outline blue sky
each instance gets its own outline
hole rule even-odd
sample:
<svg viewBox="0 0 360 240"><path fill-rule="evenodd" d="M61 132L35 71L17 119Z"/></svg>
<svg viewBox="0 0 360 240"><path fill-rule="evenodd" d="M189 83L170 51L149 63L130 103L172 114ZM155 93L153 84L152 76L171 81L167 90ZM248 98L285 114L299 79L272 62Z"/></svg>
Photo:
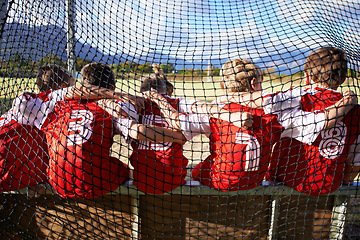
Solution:
<svg viewBox="0 0 360 240"><path fill-rule="evenodd" d="M287 68L295 72L300 69L307 54L312 50L321 46L330 45L344 48L350 53L353 63L357 65L360 57L359 49L360 43L359 25L360 5L359 1L338 1L334 0L316 1L306 1L302 0L286 1L263 0L245 1L206 0L202 1L174 0L163 0L159 1L151 0L75 0L76 24L76 37L82 42L95 46L107 54L116 54L122 52L135 56L144 56L154 51L191 62L199 62L205 64L209 61L221 64L233 58L247 58L256 62L260 65L282 69ZM55 24L66 27L65 12L66 6L64 0L60 1L18 0L11 14L13 21L20 21L25 18L31 24L38 25Z"/></svg>

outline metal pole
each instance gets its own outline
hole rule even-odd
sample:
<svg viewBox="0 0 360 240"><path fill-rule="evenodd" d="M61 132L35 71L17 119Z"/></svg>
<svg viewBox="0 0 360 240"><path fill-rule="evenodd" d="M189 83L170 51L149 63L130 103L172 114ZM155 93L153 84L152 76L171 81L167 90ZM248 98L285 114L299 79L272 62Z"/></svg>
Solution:
<svg viewBox="0 0 360 240"><path fill-rule="evenodd" d="M4 30L8 13L8 0L0 0L0 32L1 30L0 34L0 38L1 38Z"/></svg>
<svg viewBox="0 0 360 240"><path fill-rule="evenodd" d="M74 77L76 77L75 60L75 46L74 41L75 35L74 37L75 31L75 26L74 19L75 21L74 14L74 0L67 0L67 56L68 70L72 73Z"/></svg>

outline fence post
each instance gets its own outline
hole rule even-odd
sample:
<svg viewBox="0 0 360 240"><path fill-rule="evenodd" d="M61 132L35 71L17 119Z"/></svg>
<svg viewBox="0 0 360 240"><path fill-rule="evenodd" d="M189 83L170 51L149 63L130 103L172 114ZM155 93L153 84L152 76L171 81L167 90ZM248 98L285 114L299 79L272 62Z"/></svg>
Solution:
<svg viewBox="0 0 360 240"><path fill-rule="evenodd" d="M140 239L139 238L139 210L140 204L139 206L140 196L137 194L136 194L132 196L133 202L131 211L131 215L134 219L132 221L131 238L134 240Z"/></svg>
<svg viewBox="0 0 360 240"><path fill-rule="evenodd" d="M335 197L333 211L331 224L330 229L330 239L334 239L339 240L343 239L343 238L346 216L348 201L349 196L343 195L339 195Z"/></svg>
<svg viewBox="0 0 360 240"><path fill-rule="evenodd" d="M75 32L74 13L74 0L67 0L67 59L68 69L73 75L76 79L75 59L75 50L74 37Z"/></svg>

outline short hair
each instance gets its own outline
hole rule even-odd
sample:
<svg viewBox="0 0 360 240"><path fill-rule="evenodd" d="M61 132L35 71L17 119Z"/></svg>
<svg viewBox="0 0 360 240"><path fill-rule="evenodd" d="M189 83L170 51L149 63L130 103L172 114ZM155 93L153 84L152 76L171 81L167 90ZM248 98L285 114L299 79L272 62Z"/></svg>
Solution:
<svg viewBox="0 0 360 240"><path fill-rule="evenodd" d="M154 74L149 75L151 76L142 77L141 80L140 92L143 92L148 91L152 88L156 90L160 93L165 93L171 96L173 92L174 88L173 84L172 84L168 81L167 77L164 73L162 68L157 64L153 64L152 66L154 71Z"/></svg>
<svg viewBox="0 0 360 240"><path fill-rule="evenodd" d="M347 74L347 57L344 50L333 47L323 47L312 52L307 58L304 65L304 71L311 77L312 81L316 83L320 83L331 89L335 89L345 81Z"/></svg>
<svg viewBox="0 0 360 240"><path fill-rule="evenodd" d="M247 92L251 90L250 85L253 78L259 79L262 75L260 68L251 61L244 59L234 59L236 60L226 62L222 67L221 71L220 69L221 83L220 81L221 88L228 90L230 92Z"/></svg>
<svg viewBox="0 0 360 240"><path fill-rule="evenodd" d="M66 69L60 66L53 64L47 64L49 65L44 65L40 67L37 76L36 83L38 87L41 92L51 90L51 89L56 90L62 88L62 84L64 84L64 83L68 86L75 84L75 80L71 73Z"/></svg>
<svg viewBox="0 0 360 240"><path fill-rule="evenodd" d="M87 85L92 85L101 87L106 88L111 88L115 89L115 76L113 70L107 64L95 62L86 65L82 68L81 73L82 84Z"/></svg>

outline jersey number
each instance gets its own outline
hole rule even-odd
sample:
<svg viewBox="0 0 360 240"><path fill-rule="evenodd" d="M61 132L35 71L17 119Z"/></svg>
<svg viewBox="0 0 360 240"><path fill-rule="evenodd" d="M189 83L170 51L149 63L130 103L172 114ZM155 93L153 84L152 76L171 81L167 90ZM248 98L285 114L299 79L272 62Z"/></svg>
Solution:
<svg viewBox="0 0 360 240"><path fill-rule="evenodd" d="M236 133L235 142L237 144L241 144L246 145L245 151L245 165L244 170L247 171L256 171L259 169L260 161L260 145L258 141L255 137L245 133Z"/></svg>
<svg viewBox="0 0 360 240"><path fill-rule="evenodd" d="M68 129L67 146L78 145L80 145L89 140L92 135L91 123L93 122L93 114L90 112L86 110L73 110L71 114Z"/></svg>
<svg viewBox="0 0 360 240"><path fill-rule="evenodd" d="M322 131L321 134L322 139L319 145L319 151L321 155L322 156L329 159L334 159L338 157L342 152L344 148L345 140L347 132L347 129L344 123L340 122L333 127L325 131Z"/></svg>

